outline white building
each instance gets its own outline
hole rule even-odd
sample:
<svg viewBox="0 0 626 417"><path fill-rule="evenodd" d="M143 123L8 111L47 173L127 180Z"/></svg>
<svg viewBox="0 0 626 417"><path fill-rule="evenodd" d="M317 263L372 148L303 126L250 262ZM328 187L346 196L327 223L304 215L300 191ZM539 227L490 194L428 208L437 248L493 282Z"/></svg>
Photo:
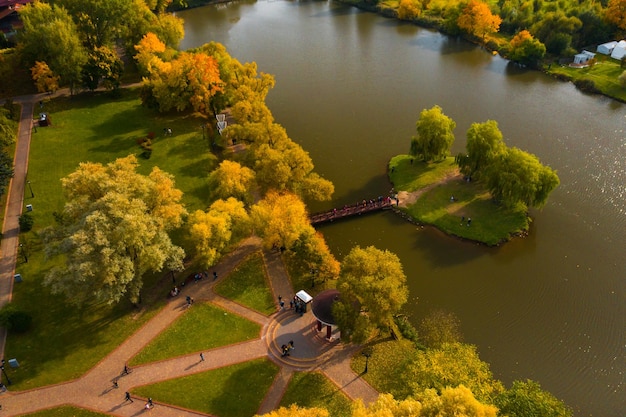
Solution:
<svg viewBox="0 0 626 417"><path fill-rule="evenodd" d="M615 59L620 60L626 55L626 41L624 40L620 40L614 48L611 54L611 57Z"/></svg>
<svg viewBox="0 0 626 417"><path fill-rule="evenodd" d="M606 55L610 55L613 51L615 47L618 43L617 41L611 41L597 46L597 52Z"/></svg>
<svg viewBox="0 0 626 417"><path fill-rule="evenodd" d="M584 64L591 59L595 58L595 54L585 50L583 50L583 52L574 56L574 64Z"/></svg>

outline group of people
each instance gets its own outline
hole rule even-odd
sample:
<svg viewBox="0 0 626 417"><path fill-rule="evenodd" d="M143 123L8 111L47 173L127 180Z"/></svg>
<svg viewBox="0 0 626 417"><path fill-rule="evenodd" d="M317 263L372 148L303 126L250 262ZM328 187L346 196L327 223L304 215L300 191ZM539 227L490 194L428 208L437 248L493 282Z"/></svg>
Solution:
<svg viewBox="0 0 626 417"><path fill-rule="evenodd" d="M288 343L289 344L283 344L281 347L282 353L281 357L290 356L289 352L294 349L295 349L293 340Z"/></svg>

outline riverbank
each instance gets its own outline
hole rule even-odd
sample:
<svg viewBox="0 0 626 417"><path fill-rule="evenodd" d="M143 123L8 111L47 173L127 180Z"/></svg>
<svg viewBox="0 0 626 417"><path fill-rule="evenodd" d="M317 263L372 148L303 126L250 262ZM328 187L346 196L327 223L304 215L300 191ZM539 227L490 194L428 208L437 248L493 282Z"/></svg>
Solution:
<svg viewBox="0 0 626 417"><path fill-rule="evenodd" d="M431 225L451 236L473 241L490 246L498 246L514 237L527 235L531 220L527 213L526 208L521 205L508 209L494 203L489 193L480 182L466 181L458 170L452 156L441 162L433 163L417 162L409 155L397 155L390 160L388 174L398 196L398 209L420 224Z"/></svg>
<svg viewBox="0 0 626 417"><path fill-rule="evenodd" d="M575 68L556 62L563 60L553 57L549 57L539 62L536 69L553 78L567 82L572 82L581 93L602 95L626 104L626 87L619 84L618 77L624 70L617 60L598 54L596 54L597 63L584 68ZM341 3L355 7L365 11L378 14L385 17L409 22L424 28L434 29L447 36L454 36L447 32L444 21L430 16L419 16L409 19L400 19L398 11L399 1L394 8L393 3L371 3L366 0L337 0ZM508 59L502 50L508 50L509 39L497 34L488 39L482 47L488 52L500 54L503 58ZM466 41L478 44L476 40L463 36Z"/></svg>

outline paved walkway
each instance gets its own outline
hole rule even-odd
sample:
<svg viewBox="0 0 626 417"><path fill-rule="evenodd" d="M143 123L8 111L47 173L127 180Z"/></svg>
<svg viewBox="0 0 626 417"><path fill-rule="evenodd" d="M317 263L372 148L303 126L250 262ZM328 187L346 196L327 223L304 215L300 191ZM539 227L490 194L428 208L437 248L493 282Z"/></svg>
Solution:
<svg viewBox="0 0 626 417"><path fill-rule="evenodd" d="M366 403L373 402L379 394L350 369L350 359L358 347L326 342L321 335L316 334L315 322L310 312L301 316L288 309L279 311L268 317L217 295L212 290L215 283L221 280L250 254L261 249L261 239L251 236L214 268L219 277L216 282L210 278L185 286L180 296L173 299L153 318L81 378L61 384L20 392L6 392L0 396L3 415L13 416L66 404L121 416L136 416L142 412L146 400L137 398L130 402L124 400L124 393L135 387L169 379L177 378L258 358L267 357L280 365L281 369L258 410L261 414L277 408L294 371L321 371L351 399L361 399ZM186 295L192 295L197 302L211 302L225 309L262 325L263 329L258 339L205 351L206 361L199 361L199 352L133 368L131 374L120 376L123 366L148 343L183 314ZM18 219L23 209L34 104L43 99L43 94L15 99L23 105L15 157L15 174L9 187L9 196L3 228L2 257L0 264L0 307L10 301L18 252ZM281 295L287 306L294 293L289 277L279 253L264 250L263 255L272 290L276 299ZM196 416L204 414L166 404L155 403L159 416ZM296 347L289 357L280 357L280 346L292 339ZM6 334L3 329L0 335L0 352L4 352ZM118 389L111 385L113 380L118 380Z"/></svg>

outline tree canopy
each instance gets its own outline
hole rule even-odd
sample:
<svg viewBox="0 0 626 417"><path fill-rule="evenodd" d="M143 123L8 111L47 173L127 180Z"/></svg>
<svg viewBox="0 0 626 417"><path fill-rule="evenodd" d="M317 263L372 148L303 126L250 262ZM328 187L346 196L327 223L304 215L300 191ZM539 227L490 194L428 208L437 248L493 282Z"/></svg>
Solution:
<svg viewBox="0 0 626 417"><path fill-rule="evenodd" d="M434 389L441 394L445 388L463 385L471 390L477 400L493 405L496 396L505 389L500 382L494 379L487 363L480 360L475 346L461 343L444 344L439 348L420 351L408 366L407 371L404 377L407 383L412 389L415 394L428 389Z"/></svg>
<svg viewBox="0 0 626 417"><path fill-rule="evenodd" d="M512 387L499 395L496 399L496 405L499 407L501 415L505 415L511 417L525 417L530 416L553 417L572 417L572 410L550 393L541 389L540 384L530 379L525 381L514 381Z"/></svg>
<svg viewBox="0 0 626 417"><path fill-rule="evenodd" d="M149 271L159 271L164 268L182 270L183 250L171 242L167 232L181 225L185 210L181 203L182 192L175 188L173 178L168 174L155 167L147 177L137 173L137 159L132 155L104 165L93 163L81 163L75 172L61 180L66 202L63 212L57 216L59 224L44 231L47 256L63 255L64 265L53 268L45 277L45 282L54 292L65 294L72 303L81 304L90 301L119 302L126 295L133 302L139 302L143 275Z"/></svg>
<svg viewBox="0 0 626 417"><path fill-rule="evenodd" d="M386 329L392 324L394 315L398 313L408 298L408 289L406 285L406 278L399 259L395 254L386 250L380 250L372 246L363 249L357 246L351 250L342 262L340 275L337 284L337 288L341 294L341 300L335 306L333 311L344 336L357 342L362 342L374 328Z"/></svg>
<svg viewBox="0 0 626 417"><path fill-rule="evenodd" d="M493 14L486 3L476 0L470 0L468 4L463 8L462 12L457 21L460 28L470 34L480 38L484 42L487 34L498 32L502 20L497 14Z"/></svg>
<svg viewBox="0 0 626 417"><path fill-rule="evenodd" d="M456 122L444 114L440 106L436 105L429 110L423 109L416 124L417 135L413 137L411 141L410 154L426 161L444 159L448 154L454 140L454 136L453 131L456 126Z"/></svg>

